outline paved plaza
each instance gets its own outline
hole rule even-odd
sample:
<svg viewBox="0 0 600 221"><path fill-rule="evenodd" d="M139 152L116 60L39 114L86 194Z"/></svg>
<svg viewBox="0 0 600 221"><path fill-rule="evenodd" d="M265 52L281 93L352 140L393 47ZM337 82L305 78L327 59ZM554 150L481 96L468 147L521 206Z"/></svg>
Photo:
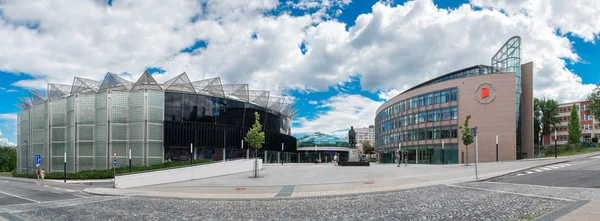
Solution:
<svg viewBox="0 0 600 221"><path fill-rule="evenodd" d="M571 201L463 188L440 185L399 191L351 196L299 199L249 200L224 201L135 197L128 197L83 204L17 213L13 215L26 220L168 220L529 220L549 212L554 209L567 204Z"/></svg>

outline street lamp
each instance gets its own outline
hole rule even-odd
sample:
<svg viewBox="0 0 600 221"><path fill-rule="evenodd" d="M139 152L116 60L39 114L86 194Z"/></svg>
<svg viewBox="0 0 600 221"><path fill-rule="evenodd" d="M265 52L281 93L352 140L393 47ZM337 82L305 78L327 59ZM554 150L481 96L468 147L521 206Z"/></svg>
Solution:
<svg viewBox="0 0 600 221"><path fill-rule="evenodd" d="M441 163L444 164L444 141L441 142L442 146L441 145L442 148L442 158Z"/></svg>
<svg viewBox="0 0 600 221"><path fill-rule="evenodd" d="M29 156L28 158L29 154L28 141L26 140L23 141L26 143L25 149L26 147L27 153L27 157L26 155L27 163L27 174L29 174Z"/></svg>
<svg viewBox="0 0 600 221"><path fill-rule="evenodd" d="M496 135L496 162L498 162L498 135Z"/></svg>
<svg viewBox="0 0 600 221"><path fill-rule="evenodd" d="M555 137L554 141L555 139L555 152L554 150L555 154L555 158L557 158L557 131L555 127L554 131L555 129L555 134L554 139Z"/></svg>
<svg viewBox="0 0 600 221"><path fill-rule="evenodd" d="M284 147L284 143L282 143L281 150L282 150L281 163L283 166L283 155Z"/></svg>

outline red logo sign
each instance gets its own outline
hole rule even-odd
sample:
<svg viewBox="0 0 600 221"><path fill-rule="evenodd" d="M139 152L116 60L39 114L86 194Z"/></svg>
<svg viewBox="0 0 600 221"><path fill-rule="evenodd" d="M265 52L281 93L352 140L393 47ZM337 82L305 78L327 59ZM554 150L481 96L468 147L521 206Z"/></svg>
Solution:
<svg viewBox="0 0 600 221"><path fill-rule="evenodd" d="M481 93L481 98L487 98L489 95L489 90L486 86L485 88L482 88L481 91L482 95Z"/></svg>

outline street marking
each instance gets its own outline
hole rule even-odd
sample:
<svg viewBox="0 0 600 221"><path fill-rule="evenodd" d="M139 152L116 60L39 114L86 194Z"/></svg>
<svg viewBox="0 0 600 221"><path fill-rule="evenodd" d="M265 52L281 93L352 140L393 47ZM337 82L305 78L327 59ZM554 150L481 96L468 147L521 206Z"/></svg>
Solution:
<svg viewBox="0 0 600 221"><path fill-rule="evenodd" d="M534 171L539 172L543 172L543 170L538 169L534 169Z"/></svg>
<svg viewBox="0 0 600 221"><path fill-rule="evenodd" d="M549 170L553 170L551 168L547 168L543 167L545 168L540 168L540 169L548 171Z"/></svg>
<svg viewBox="0 0 600 221"><path fill-rule="evenodd" d="M529 174L531 174L535 172L529 171L525 172Z"/></svg>
<svg viewBox="0 0 600 221"><path fill-rule="evenodd" d="M12 194L1 191L0 192L0 193L11 196L19 198L30 201L37 203L40 203L40 201L38 201L31 199L27 198Z"/></svg>
<svg viewBox="0 0 600 221"><path fill-rule="evenodd" d="M72 190L67 189L64 189L65 191L70 192L77 192Z"/></svg>

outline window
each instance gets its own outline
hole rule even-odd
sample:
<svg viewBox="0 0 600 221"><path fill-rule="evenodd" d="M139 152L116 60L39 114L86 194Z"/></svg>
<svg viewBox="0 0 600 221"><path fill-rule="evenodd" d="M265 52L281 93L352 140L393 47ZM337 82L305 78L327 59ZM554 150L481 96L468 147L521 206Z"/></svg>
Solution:
<svg viewBox="0 0 600 221"><path fill-rule="evenodd" d="M448 98L448 90L443 90L445 91L441 91L441 103L447 102L449 101Z"/></svg>
<svg viewBox="0 0 600 221"><path fill-rule="evenodd" d="M425 106L425 95L421 95L419 98L419 107L421 107Z"/></svg>
<svg viewBox="0 0 600 221"><path fill-rule="evenodd" d="M428 95L427 93L427 100L426 104L428 105L432 105L433 103L433 93L429 93Z"/></svg>
<svg viewBox="0 0 600 221"><path fill-rule="evenodd" d="M450 127L441 127L441 137L442 139L449 138L450 138Z"/></svg>
<svg viewBox="0 0 600 221"><path fill-rule="evenodd" d="M433 122L434 119L433 114L433 110L429 110L428 112L427 110L427 122Z"/></svg>
<svg viewBox="0 0 600 221"><path fill-rule="evenodd" d="M457 120L458 118L457 111L457 107L453 107L451 110L451 119L453 120Z"/></svg>
<svg viewBox="0 0 600 221"><path fill-rule="evenodd" d="M434 102L435 104L439 104L441 103L440 100L440 92L438 91L439 92L434 92Z"/></svg>
<svg viewBox="0 0 600 221"><path fill-rule="evenodd" d="M433 139L440 139L440 129L439 127L435 127L434 129L433 127Z"/></svg>
<svg viewBox="0 0 600 221"><path fill-rule="evenodd" d="M419 115L419 123L418 121L419 125L421 123L425 123L425 120L426 112L421 112L417 115Z"/></svg>
<svg viewBox="0 0 600 221"><path fill-rule="evenodd" d="M456 88L452 89L451 88L450 96L450 100L453 101L457 101L458 91L458 89Z"/></svg>
<svg viewBox="0 0 600 221"><path fill-rule="evenodd" d="M442 120L450 120L451 118L451 109L449 108L445 108L443 109L442 110Z"/></svg>
<svg viewBox="0 0 600 221"><path fill-rule="evenodd" d="M426 138L426 130L425 128L422 128L418 129L419 136L419 140L425 140Z"/></svg>
<svg viewBox="0 0 600 221"><path fill-rule="evenodd" d="M418 98L416 97L411 99L412 101L412 109L414 109L418 107Z"/></svg>
<svg viewBox="0 0 600 221"><path fill-rule="evenodd" d="M457 138L458 134L457 136L457 126L452 126L450 131L451 137L452 138Z"/></svg>
<svg viewBox="0 0 600 221"><path fill-rule="evenodd" d="M441 113L440 109L435 109L437 110L433 110L433 121L435 122L440 121L440 111Z"/></svg>
<svg viewBox="0 0 600 221"><path fill-rule="evenodd" d="M432 140L433 138L433 128L427 128L427 140Z"/></svg>

